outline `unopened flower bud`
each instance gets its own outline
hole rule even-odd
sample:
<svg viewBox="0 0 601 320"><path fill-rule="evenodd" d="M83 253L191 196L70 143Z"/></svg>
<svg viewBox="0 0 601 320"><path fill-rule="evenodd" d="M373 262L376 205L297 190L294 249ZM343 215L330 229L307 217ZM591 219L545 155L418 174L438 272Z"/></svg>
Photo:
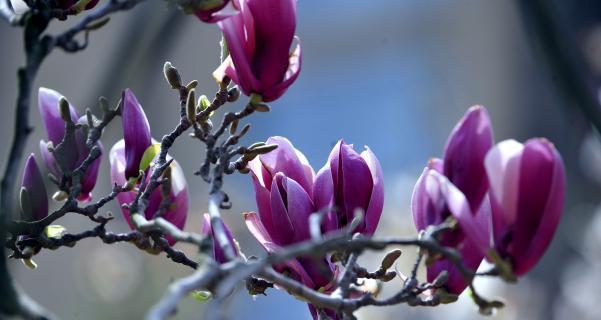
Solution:
<svg viewBox="0 0 601 320"><path fill-rule="evenodd" d="M208 108L211 104L210 100L208 99L206 95L201 95L199 99L199 104L201 112L202 111Z"/></svg>
<svg viewBox="0 0 601 320"><path fill-rule="evenodd" d="M167 81L173 89L178 89L182 87L181 80L179 73L176 68L172 66L172 65L168 60L164 65L164 75Z"/></svg>
<svg viewBox="0 0 601 320"><path fill-rule="evenodd" d="M256 147L248 151L248 153L260 155L261 154L266 154L278 148L278 145L274 144L269 144L271 145L265 145Z"/></svg>
<svg viewBox="0 0 601 320"><path fill-rule="evenodd" d="M236 132L238 127L239 121L240 120L236 119L232 121L230 125L230 131L229 129L230 134L234 135Z"/></svg>
<svg viewBox="0 0 601 320"><path fill-rule="evenodd" d="M392 266L397 259L401 256L402 252L401 250L397 249L386 254L386 255L382 261L381 266L380 268L383 270L387 270L392 267Z"/></svg>
<svg viewBox="0 0 601 320"><path fill-rule="evenodd" d="M194 80L190 81L186 86L186 89L189 90L195 89L196 88L198 84L198 80Z"/></svg>

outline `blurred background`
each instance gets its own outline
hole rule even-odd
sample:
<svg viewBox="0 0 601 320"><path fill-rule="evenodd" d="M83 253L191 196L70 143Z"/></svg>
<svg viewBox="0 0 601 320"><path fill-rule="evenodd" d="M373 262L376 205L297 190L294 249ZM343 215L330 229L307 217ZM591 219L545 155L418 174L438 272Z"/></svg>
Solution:
<svg viewBox="0 0 601 320"><path fill-rule="evenodd" d="M325 162L331 148L341 137L360 150L366 144L379 156L385 175L386 197L385 208L377 234L415 236L409 204L413 184L430 157L441 155L448 133L470 105L481 104L487 107L493 122L496 141L544 136L553 141L564 157L568 176L568 194L562 221L551 247L535 269L513 286L491 279L476 283L486 297L501 297L508 304L493 319L598 319L601 276L601 212L599 208L601 176L601 140L593 127L601 122L597 88L601 67L601 4L597 1L515 1L441 0L421 1L299 0L297 30L303 46L303 69L297 81L283 97L272 104L273 112L251 116L253 128L243 142L249 144L276 135L287 136L307 157L317 171ZM179 107L176 94L166 86L162 73L163 63L168 60L179 69L185 80L198 79L200 91L212 97L217 88L210 74L219 63L219 28L182 14L162 1L147 1L132 11L114 15L108 25L91 34L89 48L73 56L56 50L43 65L35 85L57 89L81 110L97 109L96 102L101 94L116 105L122 89L131 87L146 110L156 140L176 125ZM42 252L34 258L40 267L33 272L15 260L11 269L19 284L34 298L64 319L139 319L150 306L159 299L170 281L191 271L168 260L163 256L150 256L129 244L104 245L97 239L87 239L70 248ZM23 62L21 30L1 23L0 34L3 43L0 64L0 104L3 115L0 119L0 150L6 150L12 136L17 69ZM229 305L233 319L309 319L307 305L273 289L266 296L250 297L243 288L231 297ZM469 297L463 295L458 303L433 309L408 307L366 308L357 313L360 319L482 319ZM186 229L200 232L201 214L205 211L207 186L191 173L199 167L204 149L197 142L185 137L177 142L171 152L188 174L192 202ZM248 256L264 254L243 226L240 212L256 210L249 175L228 176L224 189L233 199L234 207L223 214ZM183 301L175 319L202 319L207 304L188 298ZM39 155L38 143L45 135L36 106L32 106L31 119L36 128L26 149ZM87 220L74 214L59 221L73 234L93 227ZM105 156L95 193L98 197L109 191L108 160ZM109 127L102 141L108 149L123 135L119 121ZM115 203L104 208L118 216L107 228L118 233L128 230ZM413 260L413 249L408 249L396 268L407 271ZM370 269L377 266L380 255L366 255L361 262ZM81 18L51 24L50 32L58 32ZM389 294L401 284L399 279L386 286L383 295ZM194 247L179 244L179 248L194 257Z"/></svg>

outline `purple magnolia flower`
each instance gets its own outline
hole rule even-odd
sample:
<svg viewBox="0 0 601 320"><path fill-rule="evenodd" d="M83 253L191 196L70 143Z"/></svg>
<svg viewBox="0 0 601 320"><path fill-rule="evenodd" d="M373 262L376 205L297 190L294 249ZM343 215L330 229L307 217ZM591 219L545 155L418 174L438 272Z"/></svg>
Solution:
<svg viewBox="0 0 601 320"><path fill-rule="evenodd" d="M51 89L44 88L40 88L38 93L39 109L48 137L48 142L41 140L40 145L41 156L51 174L59 179L64 175L54 156L48 149L48 143L50 142L56 147L62 140L65 134L65 123L60 114L59 107L59 100L63 95ZM66 170L72 171L79 167L89 154L89 150L86 146L86 137L81 130L75 130L74 139L67 141L67 148L63 148L62 161ZM89 201L92 197L91 192L95 185L97 179L101 158L99 156L87 169L82 178L82 189L79 198L82 201ZM79 119L77 112L71 105L69 105L71 120L76 123ZM103 153L103 146L99 141L97 144Z"/></svg>
<svg viewBox="0 0 601 320"><path fill-rule="evenodd" d="M492 209L492 219L494 246L502 258L508 259L512 266L513 273L518 276L525 274L538 262L549 245L559 223L564 202L565 192L565 175L563 163L560 155L552 144L544 138L530 139L524 145L513 140L506 140L496 145L488 154L485 161L486 169L490 183L490 194Z"/></svg>
<svg viewBox="0 0 601 320"><path fill-rule="evenodd" d="M204 213L203 217L204 221L203 223L202 232L203 235L208 235L210 234L213 239L213 257L218 263L222 264L228 261L225 254L217 242L214 237L214 233L209 214ZM234 249L236 255L239 255L239 250L238 246L233 237L230 230L226 224L220 219L219 221L222 225L225 231L229 243Z"/></svg>
<svg viewBox="0 0 601 320"><path fill-rule="evenodd" d="M178 163L174 161L171 167L171 182L169 198L171 203L169 207L162 217L173 224L180 229L183 229L187 217L188 205L188 195L187 184L182 170ZM111 170L111 182L119 185L123 185L129 181L125 177L126 157L125 159L126 150L124 140L120 140L114 145L109 154ZM149 202L144 214L147 219L152 219L159 211L163 197L159 187L150 194ZM120 206L132 203L135 199L136 195L135 191L121 192L116 198ZM131 220L129 209L121 207L122 215L132 230L134 227ZM168 238L171 245L175 243L174 239Z"/></svg>
<svg viewBox="0 0 601 320"><path fill-rule="evenodd" d="M316 207L321 210L325 208L334 207L333 212L328 213L324 222L324 232L335 230L345 226L352 221L355 215L355 210L360 209L365 215L363 221L355 231L370 236L375 232L383 209L384 195L384 186L382 172L379 162L373 152L368 148L360 154L355 151L352 145L347 144L340 140L335 146L331 152L327 163L317 174L312 192Z"/></svg>
<svg viewBox="0 0 601 320"><path fill-rule="evenodd" d="M214 23L222 20L236 13L236 1L224 0L217 0L213 1L209 1L201 2L197 8L194 14L201 20L208 23Z"/></svg>
<svg viewBox="0 0 601 320"><path fill-rule="evenodd" d="M234 4L240 11L232 16L217 23L222 31L228 47L230 55L214 73L215 78L221 82L224 76L227 76L240 86L245 95L259 94L266 103L278 99L296 79L300 71L301 65L301 52L299 44L291 55L290 49L293 42L296 25L296 0L235 0Z"/></svg>
<svg viewBox="0 0 601 320"><path fill-rule="evenodd" d="M490 213L488 203L484 202L480 210L474 215L471 210L469 202L465 195L435 168L441 163L432 162L424 171L416 183L412 197L412 205L413 217L416 228L421 231L432 225L439 225L452 215L459 223L459 228L451 232L446 232L439 241L443 245L457 248L461 255L465 266L475 270L480 264L488 247L488 221ZM436 261L427 268L427 280L431 282L445 269L450 276L444 286L449 293L459 294L466 288L468 284L453 263L444 258ZM469 238L464 235L470 233Z"/></svg>
<svg viewBox="0 0 601 320"><path fill-rule="evenodd" d="M22 220L27 221L36 221L45 218L48 214L48 199L42 175L35 159L34 154L31 154L27 159L23 173L21 191L20 193L21 215Z"/></svg>
<svg viewBox="0 0 601 320"><path fill-rule="evenodd" d="M455 230L443 234L440 240L442 245L456 248L460 251L464 263L468 268L477 269L483 258L488 247L488 220L490 216L490 205L485 197L488 187L488 182L484 166L484 158L493 144L492 130L487 112L483 107L477 106L469 109L451 133L445 148L444 159L431 159L415 186L412 197L412 209L414 222L417 229L421 231L432 225L439 225L452 216L459 222L459 227ZM445 286L448 292L459 295L468 284L452 262L440 258L427 268L427 281L433 281L441 271L445 270L450 274Z"/></svg>
<svg viewBox="0 0 601 320"><path fill-rule="evenodd" d="M260 156L249 163L255 191L258 213L252 212L245 214L246 224L250 231L268 252L278 252L282 247L310 239L309 226L309 216L316 210L310 196L312 187L314 172L303 154L294 148L286 138L280 137L272 137L267 140L267 144L277 144L278 148L274 151ZM276 266L276 270L290 273L292 277L315 289L330 287L335 274L335 267L326 259L317 259L302 258L295 260L291 260L280 266Z"/></svg>
<svg viewBox="0 0 601 320"><path fill-rule="evenodd" d="M110 161L112 182L123 186L131 178L138 177L140 162L144 153L152 144L149 125L144 112L133 93L129 90L125 90L122 99L122 117L124 132L124 138L116 143L112 148L109 155ZM173 161L171 168L171 182L169 198L171 204L162 217L183 230L187 216L188 206L188 190L183 171L177 162ZM152 219L159 211L163 196L159 187L151 193L148 205L144 213L147 219ZM121 192L117 197L119 205L129 204L135 200L136 191ZM129 226L133 229L129 210L122 207L122 213ZM168 238L170 244L174 244L173 239ZM150 178L147 174L146 179Z"/></svg>
<svg viewBox="0 0 601 320"><path fill-rule="evenodd" d="M313 170L302 153L294 148L286 138L280 137L272 137L267 140L267 144L277 144L278 148L274 151L260 156L249 163L255 191L258 213L252 212L245 214L246 224L250 231L268 252L278 252L282 247L310 239L309 226L309 216L316 210L310 195L314 176ZM334 277L335 271L334 266L326 258L318 260L308 258L294 259L280 266L276 266L276 270L282 272L289 271L292 277L314 289L329 288Z"/></svg>

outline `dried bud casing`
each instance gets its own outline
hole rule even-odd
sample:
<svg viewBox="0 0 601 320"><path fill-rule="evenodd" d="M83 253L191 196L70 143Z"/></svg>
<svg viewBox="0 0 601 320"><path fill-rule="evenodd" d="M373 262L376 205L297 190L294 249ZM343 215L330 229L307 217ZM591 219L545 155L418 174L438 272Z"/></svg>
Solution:
<svg viewBox="0 0 601 320"><path fill-rule="evenodd" d="M231 122L229 131L231 135L234 135L236 132L238 127L239 121L240 120L236 119Z"/></svg>
<svg viewBox="0 0 601 320"><path fill-rule="evenodd" d="M257 104L253 104L254 110L258 112L267 112L271 111L271 107L269 105L261 103Z"/></svg>
<svg viewBox="0 0 601 320"><path fill-rule="evenodd" d="M110 111L109 103L106 97L100 96L98 102L99 102L99 106L103 114L107 115Z"/></svg>
<svg viewBox="0 0 601 320"><path fill-rule="evenodd" d="M164 75L167 81L173 90L174 89L178 89L182 87L181 78L176 68L172 66L172 65L168 60L164 65Z"/></svg>
<svg viewBox="0 0 601 320"><path fill-rule="evenodd" d="M61 118L66 122L72 123L70 109L68 101L63 97L62 96L59 100L59 105L58 105Z"/></svg>

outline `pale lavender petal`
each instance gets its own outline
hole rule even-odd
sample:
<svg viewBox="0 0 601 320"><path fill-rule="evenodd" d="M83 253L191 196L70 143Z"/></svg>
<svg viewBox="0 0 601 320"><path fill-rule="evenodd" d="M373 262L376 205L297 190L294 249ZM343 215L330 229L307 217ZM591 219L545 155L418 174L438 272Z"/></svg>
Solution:
<svg viewBox="0 0 601 320"><path fill-rule="evenodd" d="M493 232L496 243L503 237L506 230L506 226L512 225L516 219L517 203L519 192L519 186L520 164L523 151L523 145L514 140L506 140L494 146L489 152L485 158L485 166L489 181L490 189L489 193L492 208Z"/></svg>
<svg viewBox="0 0 601 320"><path fill-rule="evenodd" d="M250 232L259 242L262 245L266 248L265 243L273 243L270 234L267 230L256 212L245 212L243 215L246 225Z"/></svg>
<svg viewBox="0 0 601 320"><path fill-rule="evenodd" d="M444 174L444 164L442 159L436 158L431 158L428 162L427 168L434 170L441 174Z"/></svg>

